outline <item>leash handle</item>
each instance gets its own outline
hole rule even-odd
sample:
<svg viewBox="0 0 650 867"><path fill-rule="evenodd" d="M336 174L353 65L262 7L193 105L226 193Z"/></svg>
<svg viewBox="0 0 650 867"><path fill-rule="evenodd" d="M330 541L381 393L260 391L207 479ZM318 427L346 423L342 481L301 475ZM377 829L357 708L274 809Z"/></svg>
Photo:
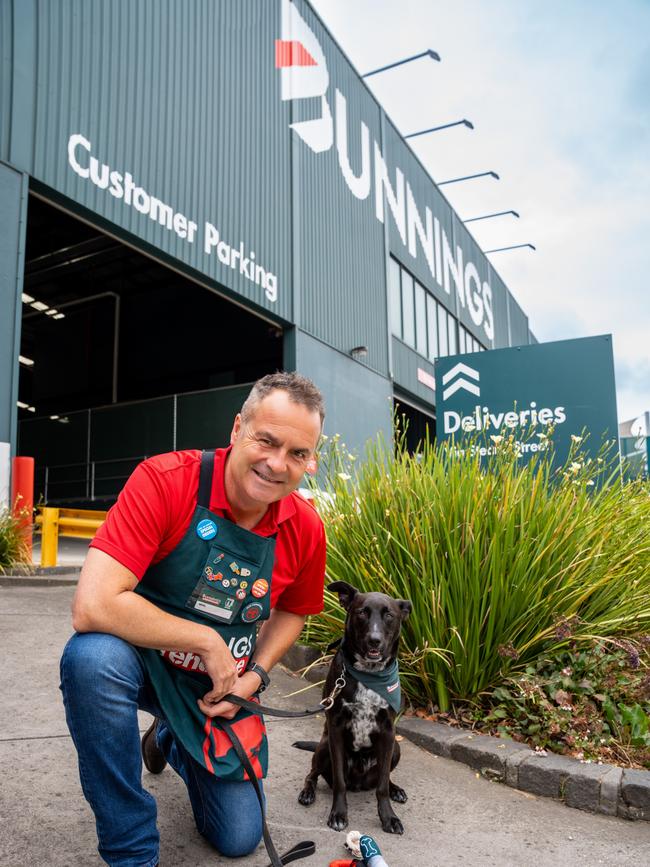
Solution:
<svg viewBox="0 0 650 867"><path fill-rule="evenodd" d="M263 837L266 848L271 860L269 867L283 867L290 862L310 856L315 853L315 844L311 841L303 841L295 846L282 856L278 855L271 838L266 819L264 800L257 777L246 752L242 746L241 742L229 723L224 718L219 718L215 722L229 737L237 755L253 786L259 803L262 817Z"/></svg>

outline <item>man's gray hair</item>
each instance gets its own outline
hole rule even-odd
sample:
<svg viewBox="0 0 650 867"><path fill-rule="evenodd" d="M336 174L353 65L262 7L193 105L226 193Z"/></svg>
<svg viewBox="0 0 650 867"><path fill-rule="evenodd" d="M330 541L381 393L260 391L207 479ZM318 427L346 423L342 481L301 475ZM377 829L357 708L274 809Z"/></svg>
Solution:
<svg viewBox="0 0 650 867"><path fill-rule="evenodd" d="M325 415L324 401L322 394L316 385L309 379L295 372L278 372L264 376L255 383L243 405L241 411L242 421L247 422L253 414L259 403L276 389L286 392L293 403L303 406L313 412L318 412L322 426Z"/></svg>

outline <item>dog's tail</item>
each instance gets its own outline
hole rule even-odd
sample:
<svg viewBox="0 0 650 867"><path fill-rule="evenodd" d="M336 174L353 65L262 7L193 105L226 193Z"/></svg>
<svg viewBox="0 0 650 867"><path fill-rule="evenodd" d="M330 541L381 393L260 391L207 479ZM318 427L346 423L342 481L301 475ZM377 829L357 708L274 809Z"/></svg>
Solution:
<svg viewBox="0 0 650 867"><path fill-rule="evenodd" d="M313 741L297 741L292 744L293 747L306 751L315 752L319 742Z"/></svg>

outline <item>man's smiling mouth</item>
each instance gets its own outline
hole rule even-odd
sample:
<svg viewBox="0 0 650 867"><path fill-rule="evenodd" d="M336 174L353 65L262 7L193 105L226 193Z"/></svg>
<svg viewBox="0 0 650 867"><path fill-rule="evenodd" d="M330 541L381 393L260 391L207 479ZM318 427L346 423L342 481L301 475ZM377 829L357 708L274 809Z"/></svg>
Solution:
<svg viewBox="0 0 650 867"><path fill-rule="evenodd" d="M253 467L252 470L259 478L268 483L277 484L282 484L281 480L276 480L265 475L258 470Z"/></svg>

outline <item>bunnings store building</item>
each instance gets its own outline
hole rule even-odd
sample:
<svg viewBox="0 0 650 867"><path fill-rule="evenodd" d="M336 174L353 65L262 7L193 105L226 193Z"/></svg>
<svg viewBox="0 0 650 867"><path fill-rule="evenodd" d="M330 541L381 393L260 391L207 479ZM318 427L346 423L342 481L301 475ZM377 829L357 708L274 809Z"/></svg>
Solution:
<svg viewBox="0 0 650 867"><path fill-rule="evenodd" d="M51 502L110 501L138 460L161 451L222 444L252 380L281 368L297 370L316 380L327 398L327 433L339 432L349 446L359 448L380 430L389 434L394 407L409 416L413 437L435 425L436 403L432 362L437 356L534 342L526 317L472 237L305 0L239 0L235 2L96 0L0 0L1 79L0 87L0 436L5 452L36 457L36 492Z"/></svg>

